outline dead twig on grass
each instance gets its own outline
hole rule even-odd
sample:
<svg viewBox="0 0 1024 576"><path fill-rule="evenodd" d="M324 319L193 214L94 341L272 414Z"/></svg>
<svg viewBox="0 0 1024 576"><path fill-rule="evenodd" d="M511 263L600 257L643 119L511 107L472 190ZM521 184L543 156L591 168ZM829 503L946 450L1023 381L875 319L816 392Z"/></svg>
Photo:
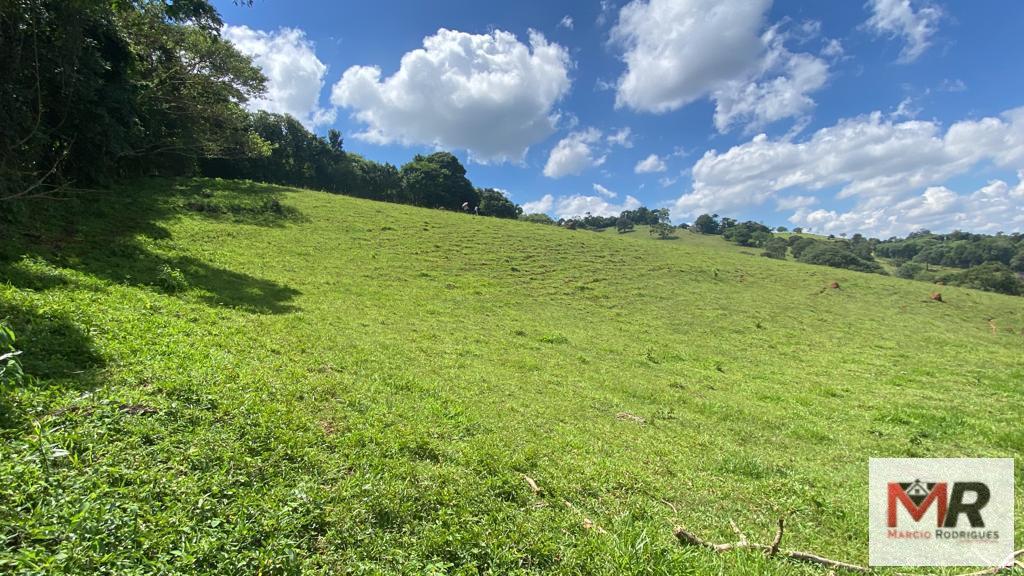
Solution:
<svg viewBox="0 0 1024 576"><path fill-rule="evenodd" d="M719 553L743 549L760 550L770 557L781 557L834 569L841 569L858 573L869 573L869 568L827 558L806 552L784 550L780 549L785 528L785 518L779 518L775 535L771 544L750 543L746 537L733 522L729 522L739 538L739 542L718 544L704 540L695 534L681 527L677 527L674 533L678 541L685 545L700 547Z"/></svg>
<svg viewBox="0 0 1024 576"><path fill-rule="evenodd" d="M735 550L760 550L770 557L784 558L800 562L813 564L831 569L837 569L866 574L871 572L871 568L832 559L808 552L780 549L785 529L785 517L778 519L776 532L771 544L750 543L746 536L731 519L729 524L739 540L734 543L714 543L703 539L682 527L675 527L674 534L680 544L702 548L718 553L723 553ZM1024 568L1024 562L1016 560L1024 554L1024 549L1014 552L1002 565L982 570L961 574L957 576L983 576L999 574L1006 570L1012 571L1016 567Z"/></svg>

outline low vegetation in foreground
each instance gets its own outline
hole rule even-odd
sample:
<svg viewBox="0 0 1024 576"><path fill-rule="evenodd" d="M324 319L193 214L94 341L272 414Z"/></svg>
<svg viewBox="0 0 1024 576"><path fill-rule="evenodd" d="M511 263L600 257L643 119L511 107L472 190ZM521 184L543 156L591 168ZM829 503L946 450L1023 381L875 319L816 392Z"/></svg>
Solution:
<svg viewBox="0 0 1024 576"><path fill-rule="evenodd" d="M720 554L678 545L672 529L681 525L711 541L732 540L731 520L755 541L770 541L776 518L788 514L786 545L850 562L866 563L867 461L871 456L1016 457L1017 542L1024 540L1024 360L1024 311L1018 298L945 285L942 303L929 297L933 286L903 279L773 259L715 236L678 231L674 241L660 241L645 231L600 234L239 182L150 179L71 201L29 203L27 224L6 223L0 258L0 313L17 338L3 337L1 355L17 349L26 376L4 371L0 413L0 571L5 573L700 574L818 574L819 569L751 552Z"/></svg>

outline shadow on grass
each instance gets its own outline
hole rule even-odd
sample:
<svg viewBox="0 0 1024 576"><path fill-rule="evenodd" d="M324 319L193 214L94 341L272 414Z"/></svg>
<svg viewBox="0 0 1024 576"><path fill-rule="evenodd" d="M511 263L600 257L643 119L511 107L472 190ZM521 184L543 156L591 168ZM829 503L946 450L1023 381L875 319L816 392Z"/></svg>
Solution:
<svg viewBox="0 0 1024 576"><path fill-rule="evenodd" d="M97 375L105 363L95 350L87 333L69 318L61 314L45 313L7 302L0 301L0 321L14 330L17 340L17 349L24 351L18 358L27 377L18 387L43 387L51 391L87 390L97 386ZM0 390L0 429L10 429L21 428L27 425L27 415L17 408L9 396L10 389Z"/></svg>
<svg viewBox="0 0 1024 576"><path fill-rule="evenodd" d="M201 298L211 305L239 308L258 313L285 313L296 309L291 302L299 292L285 285L218 267L191 256L164 256L148 248L151 241L169 239L171 234L159 223L178 215L193 213L202 217L258 226L282 226L305 219L298 210L281 204L281 188L245 181L225 181L205 179L185 180L141 180L105 190L85 192L76 197L63 200L30 200L19 206L19 213L0 235L0 280L19 288L45 290L67 282L58 268L70 268L104 280L133 285L167 288L167 271L180 270L188 286L199 289L207 295Z"/></svg>

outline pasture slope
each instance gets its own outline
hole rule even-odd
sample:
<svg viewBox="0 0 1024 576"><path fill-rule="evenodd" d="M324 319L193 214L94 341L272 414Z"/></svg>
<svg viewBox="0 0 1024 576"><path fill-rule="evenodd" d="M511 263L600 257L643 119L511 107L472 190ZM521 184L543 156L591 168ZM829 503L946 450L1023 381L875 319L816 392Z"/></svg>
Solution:
<svg viewBox="0 0 1024 576"><path fill-rule="evenodd" d="M777 516L790 514L784 546L866 564L866 464L869 456L1016 457L1016 540L1024 540L1024 299L942 286L943 303L930 301L931 284L763 258L719 239L689 234L662 242L641 231L623 235L562 229L240 182L146 180L96 194L81 202L28 205L31 224L9 229L0 260L0 315L13 324L31 382L3 391L0 454L0 573L702 574L824 574L819 569L744 551L722 554L679 546L672 534L678 524L714 541L733 540L730 519L754 540L770 540Z"/></svg>

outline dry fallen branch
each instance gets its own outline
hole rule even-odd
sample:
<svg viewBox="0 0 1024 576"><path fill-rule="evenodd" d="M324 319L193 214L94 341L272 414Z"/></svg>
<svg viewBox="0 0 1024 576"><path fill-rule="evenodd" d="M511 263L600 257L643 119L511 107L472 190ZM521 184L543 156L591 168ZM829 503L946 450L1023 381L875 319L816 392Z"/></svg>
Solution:
<svg viewBox="0 0 1024 576"><path fill-rule="evenodd" d="M761 550L767 555L773 557L778 556L802 562L815 564L829 568L845 570L860 573L869 573L869 568L823 557L805 552L780 550L784 529L784 518L779 518L776 532L771 544L750 543L735 524L731 522L734 531L739 536L739 542L719 544L706 541L694 534L681 527L675 528L675 536L682 544L700 547L720 553L739 549Z"/></svg>
<svg viewBox="0 0 1024 576"><path fill-rule="evenodd" d="M523 473L523 477L531 489L535 494L541 492L541 489L538 485L534 479Z"/></svg>
<svg viewBox="0 0 1024 576"><path fill-rule="evenodd" d="M719 553L743 549L763 551L769 557L781 557L796 561L813 564L832 569L839 569L859 573L871 573L871 568L831 559L807 552L788 550L784 550L780 548L784 531L784 518L780 518L772 544L750 543L744 534L731 519L730 526L737 535L739 541L735 543L725 543L717 544L704 540L695 534L681 527L676 527L674 534L681 544L703 548ZM961 574L956 576L983 576L999 574L1005 570L1013 570L1015 566L1024 568L1024 562L1016 561L1018 557L1024 556L1024 549L1014 552L1003 565L973 572Z"/></svg>

